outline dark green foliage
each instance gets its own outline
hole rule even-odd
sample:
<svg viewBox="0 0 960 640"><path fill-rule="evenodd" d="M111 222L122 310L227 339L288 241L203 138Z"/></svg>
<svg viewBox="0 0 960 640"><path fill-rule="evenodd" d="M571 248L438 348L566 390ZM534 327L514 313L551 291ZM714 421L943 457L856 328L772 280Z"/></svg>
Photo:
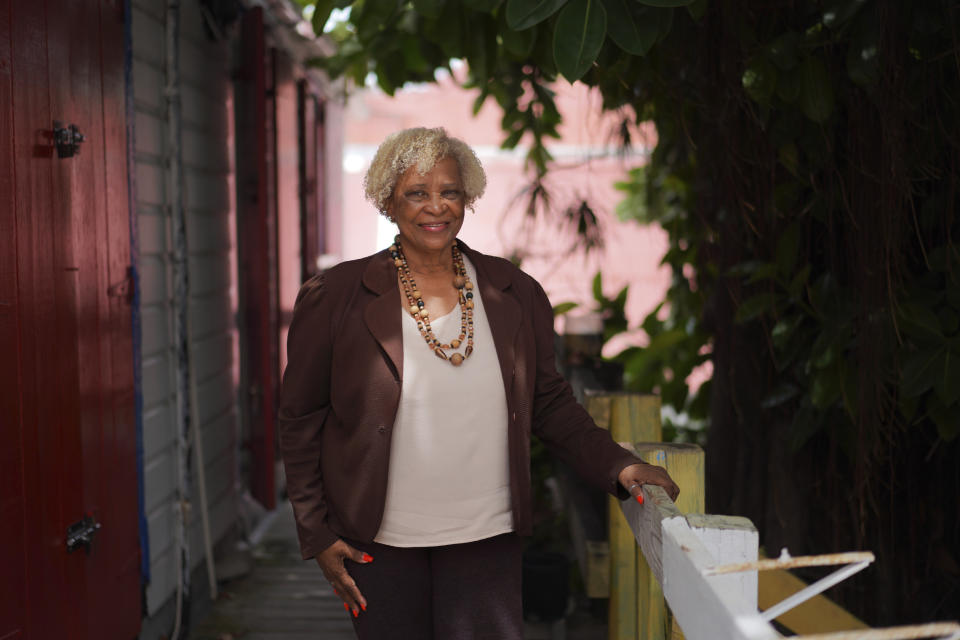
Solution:
<svg viewBox="0 0 960 640"><path fill-rule="evenodd" d="M662 225L671 243L663 262L673 274L665 302L642 322L651 343L621 354L630 388L657 391L677 414L708 420L708 510L751 516L771 549L787 546L795 553L871 548L879 557L877 570L852 582L839 595L874 624L952 616L960 607L960 459L960 255L955 240L960 234L960 6L947 0L822 0L811 2L752 0L587 0L425 1L365 0L354 3L350 22L334 31L341 53L323 63L330 72L361 80L372 70L389 93L406 81L428 80L453 57L467 59L478 108L490 97L503 109L504 148L527 142L527 164L534 177L526 195L530 214L550 208L543 179L552 161L543 141L556 136L560 118L549 86L561 75L597 88L605 109L656 124L657 144L648 165L633 170L622 184L621 216ZM620 298L607 299L596 295L612 329L627 329ZM709 360L714 376L694 394L684 383L692 369ZM584 203L566 213L589 221L590 207Z"/></svg>
<svg viewBox="0 0 960 640"><path fill-rule="evenodd" d="M594 62L607 35L607 15L600 0L571 0L561 11L556 22L553 42L554 56L558 70L568 81L573 82L581 78Z"/></svg>

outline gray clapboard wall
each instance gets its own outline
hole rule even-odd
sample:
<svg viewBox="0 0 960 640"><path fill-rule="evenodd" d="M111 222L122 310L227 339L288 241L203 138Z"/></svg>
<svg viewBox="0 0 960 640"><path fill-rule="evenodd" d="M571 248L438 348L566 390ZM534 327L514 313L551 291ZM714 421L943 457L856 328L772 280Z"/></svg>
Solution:
<svg viewBox="0 0 960 640"><path fill-rule="evenodd" d="M237 395L233 369L236 357L236 327L230 293L235 286L233 176L231 140L230 67L229 42L214 42L206 36L197 1L182 2L180 29L183 131L182 153L189 240L190 309L195 382L198 386L198 416L203 442L205 470L213 540L219 540L236 521ZM135 204L139 226L144 410L143 425L145 508L148 522L151 580L147 589L147 615L153 615L176 591L175 531L175 501L178 472L174 441L177 428L174 380L176 363L173 340L173 302L171 223L165 175L165 159L168 149L164 102L165 6L164 0L132 0L133 87L135 103ZM198 498L194 481L193 511L189 542L193 566L204 560Z"/></svg>

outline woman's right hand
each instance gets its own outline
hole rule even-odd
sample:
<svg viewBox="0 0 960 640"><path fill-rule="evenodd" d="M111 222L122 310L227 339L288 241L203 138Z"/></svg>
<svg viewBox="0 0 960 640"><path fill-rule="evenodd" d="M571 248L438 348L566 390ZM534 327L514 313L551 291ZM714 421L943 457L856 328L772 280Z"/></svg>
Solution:
<svg viewBox="0 0 960 640"><path fill-rule="evenodd" d="M345 608L357 617L360 611L366 611L367 603L354 581L347 571L344 562L345 558L361 564L373 561L373 557L352 547L342 540L338 540L315 557L317 563L336 594L344 601Z"/></svg>

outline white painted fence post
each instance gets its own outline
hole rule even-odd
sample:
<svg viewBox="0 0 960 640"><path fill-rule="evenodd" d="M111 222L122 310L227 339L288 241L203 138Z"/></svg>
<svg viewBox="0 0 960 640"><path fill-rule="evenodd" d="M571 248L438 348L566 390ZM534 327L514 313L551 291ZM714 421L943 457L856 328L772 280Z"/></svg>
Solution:
<svg viewBox="0 0 960 640"><path fill-rule="evenodd" d="M737 516L694 514L687 514L686 518L693 531L718 565L736 564L757 561L759 552L759 538L757 530L748 518ZM754 570L715 576L715 578L725 577L729 580L715 581L720 589L734 591L738 593L750 612L757 612L758 590L758 571Z"/></svg>

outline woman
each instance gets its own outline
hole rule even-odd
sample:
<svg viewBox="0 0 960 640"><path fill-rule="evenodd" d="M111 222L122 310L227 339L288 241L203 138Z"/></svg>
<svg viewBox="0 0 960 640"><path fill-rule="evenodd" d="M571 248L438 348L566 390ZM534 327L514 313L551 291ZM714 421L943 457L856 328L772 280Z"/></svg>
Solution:
<svg viewBox="0 0 960 640"><path fill-rule="evenodd" d="M506 260L480 254L456 239L466 212L484 191L486 178L478 159L466 144L438 129L415 128L389 136L379 148L365 179L366 196L399 227L395 245L368 258L342 263L306 283L299 294L290 329L280 412L280 444L303 557L314 558L351 614L359 638L522 638L520 536L531 533L529 438L532 431L591 484L622 498L639 495L641 484L658 484L675 497L679 490L662 468L645 464L619 446L587 416L554 366L552 308L540 285Z"/></svg>

